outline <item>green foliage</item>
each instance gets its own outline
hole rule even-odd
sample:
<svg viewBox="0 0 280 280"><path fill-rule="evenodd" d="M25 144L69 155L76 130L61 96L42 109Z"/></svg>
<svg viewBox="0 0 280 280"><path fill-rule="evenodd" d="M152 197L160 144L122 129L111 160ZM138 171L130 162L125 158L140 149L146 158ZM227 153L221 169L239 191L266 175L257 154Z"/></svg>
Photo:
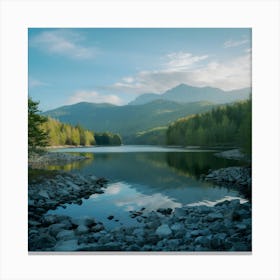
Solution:
<svg viewBox="0 0 280 280"><path fill-rule="evenodd" d="M28 149L29 155L34 152L38 152L41 148L46 146L48 140L46 132L43 130L41 126L46 122L46 117L41 116L39 113L38 106L39 102L35 102L30 98L28 98Z"/></svg>
<svg viewBox="0 0 280 280"><path fill-rule="evenodd" d="M161 126L166 126L181 117L188 115L210 111L213 107L218 106L209 102L179 103L169 101L158 100L142 105L135 105L115 106L106 104L82 103L62 107L43 113L46 115L59 120L59 121L73 125L79 123L84 127L90 130L103 132L104 131L109 131L113 133L119 133L125 139L129 136L135 135L136 133L149 130Z"/></svg>
<svg viewBox="0 0 280 280"><path fill-rule="evenodd" d="M167 127L165 126L161 127L157 127L146 131L139 132L134 135L130 137L125 139L126 141L126 143L131 143L141 145L165 145L166 143L166 135Z"/></svg>
<svg viewBox="0 0 280 280"><path fill-rule="evenodd" d="M48 145L51 146L76 145L81 145L85 146L94 145L95 143L94 135L91 131L83 129L80 125L78 125L74 127L68 124L65 124L49 117L45 123L41 125L42 129L49 137Z"/></svg>
<svg viewBox="0 0 280 280"><path fill-rule="evenodd" d="M117 146L122 144L122 142L121 138L119 134L115 134L108 132L105 132L101 133L95 133L95 140L97 145L108 145Z"/></svg>
<svg viewBox="0 0 280 280"><path fill-rule="evenodd" d="M238 102L231 105L217 107L210 112L186 117L178 120L169 126L167 132L167 144L172 145L180 145L184 146L193 145L205 146L222 145L238 145L242 147L246 153L251 154L251 120L252 116L251 107L251 100L241 102Z"/></svg>

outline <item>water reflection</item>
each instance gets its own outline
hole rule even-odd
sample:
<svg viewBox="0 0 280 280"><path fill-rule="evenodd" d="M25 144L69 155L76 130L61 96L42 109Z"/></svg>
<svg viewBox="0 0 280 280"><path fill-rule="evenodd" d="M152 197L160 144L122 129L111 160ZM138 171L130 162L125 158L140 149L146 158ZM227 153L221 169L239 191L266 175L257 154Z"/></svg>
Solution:
<svg viewBox="0 0 280 280"><path fill-rule="evenodd" d="M83 160L72 162L65 164L49 165L45 168L48 170L59 170L64 171L79 170L86 166L91 164L93 162L94 158L94 154L92 153L83 153L83 154L86 158L87 159ZM74 155L82 155L79 153L71 153Z"/></svg>
<svg viewBox="0 0 280 280"><path fill-rule="evenodd" d="M86 154L89 158L88 160L79 162L64 166L64 168L69 168L69 172L80 172L86 175L94 175L109 179L109 184L104 194L100 195L93 195L87 200L83 200L82 205L70 205L65 209L60 208L56 210L60 213L76 217L83 216L94 216L110 227L123 224L130 225L136 225L138 222L130 218L128 211L138 210L144 207L148 211L155 210L159 208L173 208L195 203L209 203L223 199L226 197L239 197L237 191L222 187L215 187L211 183L203 182L198 179L202 173L206 173L209 169L213 169L243 164L244 163L214 157L213 152L198 151L192 152L176 152L172 151L166 152L150 152L126 153L98 153L94 154L90 153ZM106 218L110 215L114 215L115 218L111 221Z"/></svg>

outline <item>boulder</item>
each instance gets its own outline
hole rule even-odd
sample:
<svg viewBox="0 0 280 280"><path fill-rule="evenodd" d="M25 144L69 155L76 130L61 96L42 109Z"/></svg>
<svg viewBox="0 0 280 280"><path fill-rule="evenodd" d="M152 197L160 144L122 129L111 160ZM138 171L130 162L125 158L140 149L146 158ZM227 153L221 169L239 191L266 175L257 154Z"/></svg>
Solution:
<svg viewBox="0 0 280 280"><path fill-rule="evenodd" d="M47 199L51 199L49 197L49 195L46 190L40 190L38 194L40 196Z"/></svg>
<svg viewBox="0 0 280 280"><path fill-rule="evenodd" d="M89 232L89 228L87 226L83 225L79 225L76 230L77 234L83 234Z"/></svg>
<svg viewBox="0 0 280 280"><path fill-rule="evenodd" d="M168 225L166 224L162 224L164 225L159 226L156 231L156 234L162 237L163 236L168 236L172 234L172 232Z"/></svg>
<svg viewBox="0 0 280 280"><path fill-rule="evenodd" d="M73 230L63 230L59 232L56 236L57 239L61 239L65 240L74 238L75 234Z"/></svg>

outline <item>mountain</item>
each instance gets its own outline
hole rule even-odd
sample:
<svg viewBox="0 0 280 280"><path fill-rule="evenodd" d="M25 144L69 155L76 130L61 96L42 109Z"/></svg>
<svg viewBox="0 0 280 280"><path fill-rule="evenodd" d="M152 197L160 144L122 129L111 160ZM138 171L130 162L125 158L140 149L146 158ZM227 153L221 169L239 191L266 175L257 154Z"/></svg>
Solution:
<svg viewBox="0 0 280 280"><path fill-rule="evenodd" d="M195 87L185 84L181 84L167 91L162 94L152 94L152 93L140 95L136 99L129 103L129 105L138 105L145 104L154 100L160 99L178 102L185 102L183 103L192 102L209 101L218 104L228 103L236 101L243 100L248 98L251 92L251 88L247 88L236 90L228 91L224 91L220 89L211 87Z"/></svg>
<svg viewBox="0 0 280 280"><path fill-rule="evenodd" d="M129 136L133 135L138 132L145 131L157 127L167 125L181 117L189 115L208 111L216 105L214 105L208 102L179 103L166 100L156 100L145 104L132 106L128 105L122 106L117 106L109 104L99 104L82 102L77 104L65 106L49 111L43 113L43 115L58 119L59 121L73 125L80 124L85 128L99 132L104 131L109 131L115 133L120 133L124 139Z"/></svg>

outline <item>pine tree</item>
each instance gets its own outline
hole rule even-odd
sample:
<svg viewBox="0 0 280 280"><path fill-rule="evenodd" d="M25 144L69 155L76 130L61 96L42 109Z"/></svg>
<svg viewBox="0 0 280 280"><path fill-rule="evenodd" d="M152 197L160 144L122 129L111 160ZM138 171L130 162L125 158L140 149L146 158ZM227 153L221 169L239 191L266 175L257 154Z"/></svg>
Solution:
<svg viewBox="0 0 280 280"><path fill-rule="evenodd" d="M46 146L48 142L48 138L47 134L43 129L41 125L45 123L47 119L39 114L39 111L38 106L39 102L35 102L30 98L28 98L28 150L29 156L33 153L39 152L41 148Z"/></svg>

